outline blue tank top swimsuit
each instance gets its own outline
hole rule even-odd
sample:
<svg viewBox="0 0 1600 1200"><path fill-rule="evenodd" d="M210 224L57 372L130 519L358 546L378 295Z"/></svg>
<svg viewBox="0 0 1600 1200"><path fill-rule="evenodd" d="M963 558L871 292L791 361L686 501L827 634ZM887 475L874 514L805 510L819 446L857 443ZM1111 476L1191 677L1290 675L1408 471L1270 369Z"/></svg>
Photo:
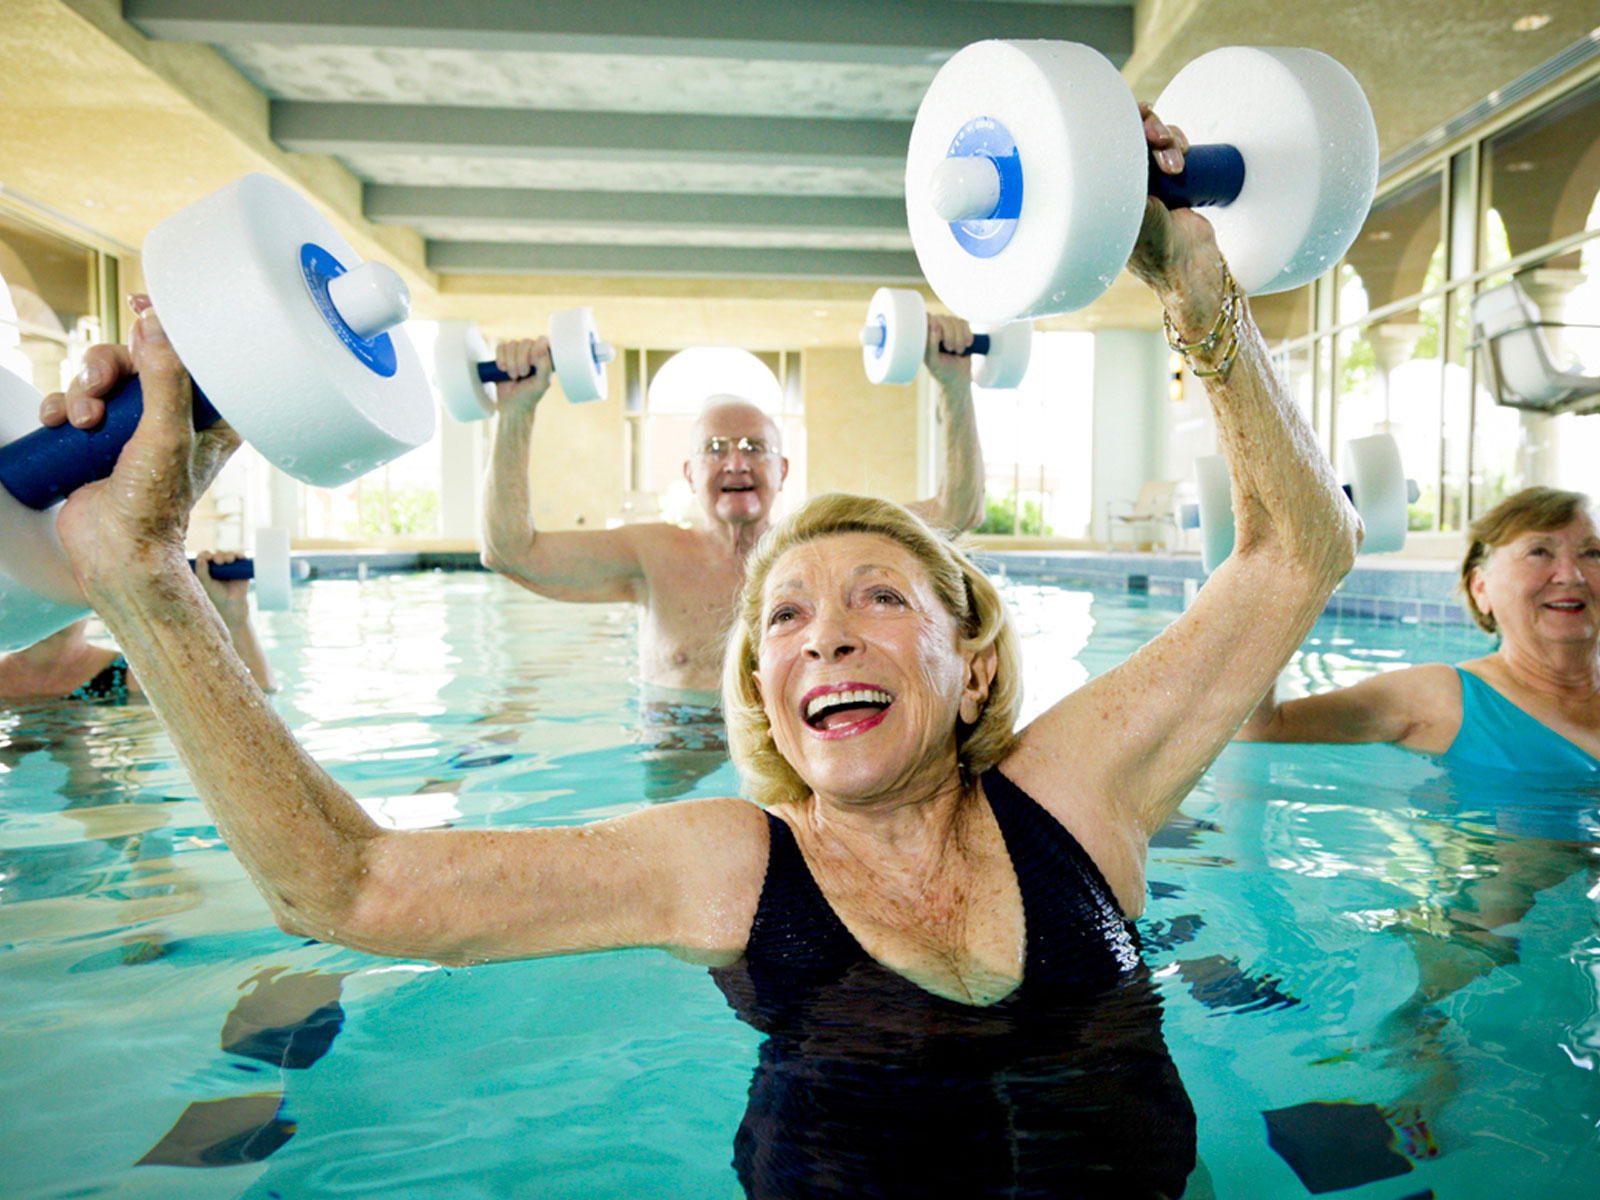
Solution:
<svg viewBox="0 0 1600 1200"><path fill-rule="evenodd" d="M1513 704L1481 678L1458 667L1462 688L1462 724L1455 739L1440 759L1447 764L1487 767L1532 774L1593 776L1600 772L1600 760Z"/></svg>

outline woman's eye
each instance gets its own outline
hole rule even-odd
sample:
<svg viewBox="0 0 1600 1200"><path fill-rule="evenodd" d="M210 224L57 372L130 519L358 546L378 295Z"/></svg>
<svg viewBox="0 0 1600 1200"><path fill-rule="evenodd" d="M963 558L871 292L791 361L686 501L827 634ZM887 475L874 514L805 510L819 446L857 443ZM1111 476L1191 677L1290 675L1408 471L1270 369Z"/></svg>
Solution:
<svg viewBox="0 0 1600 1200"><path fill-rule="evenodd" d="M783 606L772 611L768 619L768 627L779 625L793 619L796 614L794 608L790 606Z"/></svg>
<svg viewBox="0 0 1600 1200"><path fill-rule="evenodd" d="M872 595L873 601L878 604L902 604L903 600L901 596L891 589L882 588L873 590Z"/></svg>

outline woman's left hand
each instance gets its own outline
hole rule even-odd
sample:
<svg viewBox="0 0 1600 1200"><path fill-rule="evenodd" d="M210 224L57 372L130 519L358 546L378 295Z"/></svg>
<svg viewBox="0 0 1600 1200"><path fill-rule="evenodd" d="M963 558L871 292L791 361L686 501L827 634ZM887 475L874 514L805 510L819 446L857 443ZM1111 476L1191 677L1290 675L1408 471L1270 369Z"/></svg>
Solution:
<svg viewBox="0 0 1600 1200"><path fill-rule="evenodd" d="M80 376L65 395L54 395L46 399L43 409L70 413L109 395L129 372L139 375L143 392L143 413L136 431L121 451L111 476L80 487L69 497L58 518L58 531L75 569L86 588L125 569L151 568L174 556L187 564L183 542L190 510L240 441L237 434L222 421L197 434L192 425L193 385L147 297L138 296L131 303L137 315L127 355L98 355L96 376Z"/></svg>

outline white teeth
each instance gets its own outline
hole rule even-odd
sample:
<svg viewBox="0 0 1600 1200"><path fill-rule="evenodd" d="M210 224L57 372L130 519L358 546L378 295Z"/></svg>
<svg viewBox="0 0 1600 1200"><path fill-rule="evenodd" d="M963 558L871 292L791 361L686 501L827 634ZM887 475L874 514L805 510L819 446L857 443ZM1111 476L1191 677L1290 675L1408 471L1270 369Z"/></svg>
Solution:
<svg viewBox="0 0 1600 1200"><path fill-rule="evenodd" d="M805 717L810 720L826 709L868 703L888 705L892 699L888 693L875 689L859 689L828 694L816 697L807 706Z"/></svg>

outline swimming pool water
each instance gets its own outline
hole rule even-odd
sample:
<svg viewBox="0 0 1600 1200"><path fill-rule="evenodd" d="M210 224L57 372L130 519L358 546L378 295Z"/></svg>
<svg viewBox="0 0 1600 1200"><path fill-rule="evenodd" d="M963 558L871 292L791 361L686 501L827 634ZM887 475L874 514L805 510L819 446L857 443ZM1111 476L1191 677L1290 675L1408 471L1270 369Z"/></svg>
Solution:
<svg viewBox="0 0 1600 1200"><path fill-rule="evenodd" d="M148 708L72 706L0 714L0 1195L11 1197L419 1196L734 1197L743 1194L729 1162L762 1038L735 1018L705 972L655 952L629 952L459 970L384 961L283 935L210 824ZM1538 789L1523 780L1446 778L1422 758L1384 747L1277 747L1231 745L1151 850L1151 905L1140 924L1165 1006L1165 1038L1197 1112L1200 1168L1187 1194L1246 1197L1574 1196L1600 1194L1600 890L1595 886L1596 796ZM258 617L281 687L274 703L320 761L381 819L397 825L518 825L586 820L636 808L652 766L640 730L629 610L542 602L490 575L465 573L317 582L296 589L293 612ZM1172 602L1006 582L1025 638L1027 712L1124 658L1176 615ZM1322 622L1286 674L1286 689L1344 683L1393 665L1476 656L1489 644L1471 630L1344 620ZM1462 913L1504 890L1533 902L1498 938L1477 935ZM1417 1012L1404 1007L1424 972L1459 985ZM692 784L689 795L736 794L733 769L724 763Z"/></svg>

